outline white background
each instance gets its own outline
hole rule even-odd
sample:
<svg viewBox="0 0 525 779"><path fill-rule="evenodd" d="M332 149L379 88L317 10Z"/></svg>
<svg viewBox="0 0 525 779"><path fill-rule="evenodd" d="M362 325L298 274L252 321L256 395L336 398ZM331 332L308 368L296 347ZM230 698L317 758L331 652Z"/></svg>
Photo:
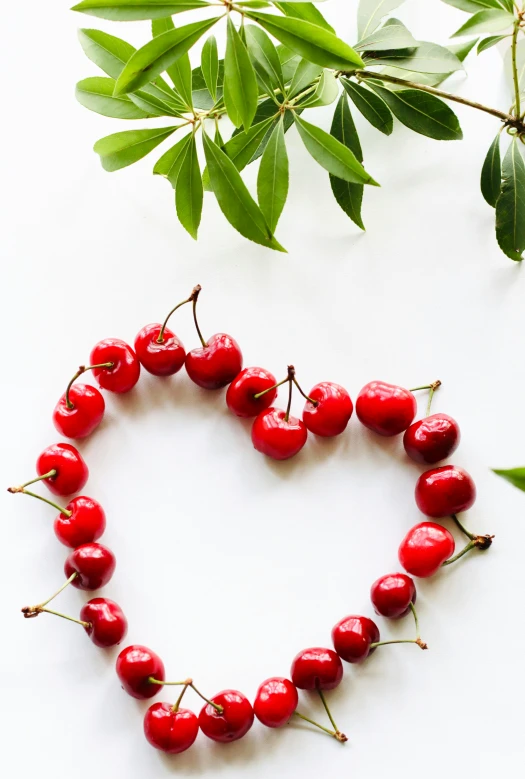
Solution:
<svg viewBox="0 0 525 779"><path fill-rule="evenodd" d="M465 141L437 143L398 127L389 139L359 120L367 168L383 187L366 191L364 216L368 231L362 235L332 201L328 180L290 131L291 194L277 234L290 253L276 254L245 241L230 228L208 195L198 244L176 222L170 184L150 175L155 155L120 173L105 174L91 148L96 138L133 126L88 112L74 101L74 82L97 72L76 42L76 27L101 27L141 45L147 38L147 24L114 25L68 12L66 3L11 4L4 11L2 107L3 369L1 482L6 486L31 477L38 452L58 439L50 414L69 377L99 339L115 335L131 342L142 325L159 319L198 282L204 286L199 308L205 336L222 329L239 339L247 364L261 364L281 375L292 360L305 387L326 379L346 384L354 399L363 383L378 378L410 386L442 379L434 409L452 414L460 422L464 438L454 460L474 475L480 496L465 520L474 531L496 533L495 546L418 585L420 618L428 653L409 645L385 648L360 667L348 667L341 687L329 696L335 717L350 739L345 746L296 725L275 733L256 724L244 741L217 746L201 735L189 753L167 760L149 746L141 734L145 707L122 693L114 672L115 653L97 650L78 627L51 617L25 622L19 608L43 599L60 585L65 552L52 533L53 510L22 496L2 494L2 600L0 773L10 778L217 777L237 778L347 776L357 779L503 776L523 769L523 530L524 496L491 474L489 468L524 464L523 347L525 281L522 268L502 256L493 236L493 213L480 196L478 183L482 160L499 124L489 116L458 107ZM248 426L227 414L222 393L199 391L183 373L163 382L145 374L131 395L108 399L105 423L81 448L92 470L86 492L102 502L109 518L105 541L117 554L117 572L105 591L122 605L130 621L129 641L150 645L164 658L169 679L192 676L209 695L231 686L253 697L259 682L271 675L288 674L292 657L305 646L329 645L331 626L346 613L372 614L367 592L375 577L398 568L396 549L405 532L421 519L412 492L420 469L405 458L400 440L378 440L353 420L340 440L310 443L297 459L280 465L267 461L252 449ZM462 94L505 109L510 102L497 48L479 58L469 57L468 76L455 79ZM411 1L398 12L417 37L444 42L466 17L436 0ZM355 3L335 0L322 8L343 37L353 40ZM198 344L187 309L172 324L188 347ZM85 595L69 588L55 607L75 615ZM412 624L379 622L384 638L412 634ZM306 698L301 709L322 718L319 702ZM318 121L328 128L332 110L319 110Z"/></svg>

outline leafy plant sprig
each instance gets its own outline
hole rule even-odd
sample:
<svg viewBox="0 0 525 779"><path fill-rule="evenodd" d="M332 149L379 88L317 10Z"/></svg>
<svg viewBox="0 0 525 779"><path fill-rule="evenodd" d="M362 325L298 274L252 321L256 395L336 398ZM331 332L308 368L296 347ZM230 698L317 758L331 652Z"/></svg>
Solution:
<svg viewBox="0 0 525 779"><path fill-rule="evenodd" d="M85 53L107 75L84 79L77 84L76 97L85 107L106 116L128 120L169 117L169 127L133 130L108 135L94 145L105 170L114 171L138 161L176 132L182 136L155 164L153 172L166 177L175 191L176 215L189 234L197 238L205 189L213 192L226 219L243 236L271 249L285 251L274 235L288 194L289 170L285 135L293 124L307 151L328 173L335 200L355 224L363 230L362 205L365 186L378 184L362 165L362 150L350 106L386 136L392 134L394 117L411 130L437 140L460 140L463 134L457 117L445 101L455 102L495 116L501 124L481 169L481 192L496 212L496 237L503 252L513 260L521 260L525 249L525 164L522 145L525 141L525 0L443 0L469 14L468 20L451 36L468 40L447 47L416 40L402 22L388 15L405 0L360 0L357 11L358 41L352 46L340 39L313 2L239 0L82 0L72 10L115 21L152 20L152 39L137 50L124 40L95 29L84 29L78 34ZM505 65L512 86L513 102L508 111L489 107L439 88L447 77L463 68L463 62L476 44L478 55L508 37L510 45ZM192 69L188 52L219 20L226 18L226 46L223 60L213 34L203 44L200 67ZM335 108L330 134L304 118L308 109L334 104ZM260 157L256 201L242 180L241 171ZM172 16L197 9L213 15L175 28ZM226 115L236 128L225 142L218 123ZM201 134L205 163L203 170L197 152L197 134ZM510 140L502 158L501 145L503 134Z"/></svg>

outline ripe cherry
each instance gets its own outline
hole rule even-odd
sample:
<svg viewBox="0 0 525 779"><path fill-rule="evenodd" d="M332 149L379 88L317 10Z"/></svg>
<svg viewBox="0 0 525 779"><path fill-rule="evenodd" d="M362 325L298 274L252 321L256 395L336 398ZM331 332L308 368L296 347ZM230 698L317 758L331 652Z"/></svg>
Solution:
<svg viewBox="0 0 525 779"><path fill-rule="evenodd" d="M411 609L411 604L414 604L416 600L416 589L413 580L407 575L400 573L394 573L380 577L371 587L371 597L372 603L377 614L388 618L397 619L405 616Z"/></svg>
<svg viewBox="0 0 525 779"><path fill-rule="evenodd" d="M43 481L52 493L63 496L67 496L77 492L85 486L89 474L88 467L77 449L70 444L64 443L59 443L47 447L39 456L36 467L39 479Z"/></svg>
<svg viewBox="0 0 525 779"><path fill-rule="evenodd" d="M150 324L143 327L136 337L134 344L136 354L142 366L150 373L156 376L168 376L177 373L183 366L186 358L186 354L183 344L169 328L165 327L160 342L162 324ZM155 704L155 706L162 706L166 704Z"/></svg>
<svg viewBox="0 0 525 779"><path fill-rule="evenodd" d="M460 441L460 431L458 423L451 417L445 414L438 413L427 417L412 424L405 432L403 439L404 448L411 459L419 463L433 464L449 457L458 448Z"/></svg>
<svg viewBox="0 0 525 779"><path fill-rule="evenodd" d="M398 554L400 563L407 572L413 576L424 578L431 576L438 571L442 564L454 554L455 548L455 540L449 531L440 525L430 522L422 522L411 529L401 543Z"/></svg>
<svg viewBox="0 0 525 779"><path fill-rule="evenodd" d="M374 381L364 386L358 396L356 403L356 413L360 421L369 429L383 436L395 436L406 430L413 420L417 411L416 399L411 391L398 386L379 381Z"/></svg>
<svg viewBox="0 0 525 779"><path fill-rule="evenodd" d="M108 583L114 572L116 565L115 557L111 550L99 543L87 543L76 548L69 554L65 562L64 569L65 574L68 579L76 574L71 583L75 587L82 590L96 590Z"/></svg>
<svg viewBox="0 0 525 779"><path fill-rule="evenodd" d="M79 439L87 437L95 430L102 420L105 409L105 401L99 390L92 386L84 384L74 384L60 398L53 412L53 422L59 433L68 438Z"/></svg>
<svg viewBox="0 0 525 779"><path fill-rule="evenodd" d="M97 540L103 535L106 525L106 520L104 510L98 502L87 496L78 496L73 498L54 520L54 532L61 543L68 547L74 548Z"/></svg>
<svg viewBox="0 0 525 779"><path fill-rule="evenodd" d="M439 518L459 513L467 510L474 504L476 497L476 488L472 478L463 468L453 465L448 465L427 471L420 476L416 485L415 494L416 503L421 512L432 518Z"/></svg>
<svg viewBox="0 0 525 779"><path fill-rule="evenodd" d="M228 742L240 739L250 730L254 720L254 713L251 704L243 694L234 690L226 690L212 697L211 703L207 703L202 709L199 716L199 726L203 733L212 740L220 742ZM215 707L221 707L221 711Z"/></svg>
<svg viewBox="0 0 525 779"><path fill-rule="evenodd" d="M237 375L228 388L226 395L226 402L230 411L237 416L243 418L255 417L262 411L271 406L277 394L276 378L269 371L259 367L251 367L243 370ZM260 393L264 393L257 397Z"/></svg>
<svg viewBox="0 0 525 779"><path fill-rule="evenodd" d="M330 690L336 688L342 680L343 674L343 668L340 657L332 650L318 647L314 647L302 651L295 656L291 668L291 678L293 683L297 688L305 690Z"/></svg>
<svg viewBox="0 0 525 779"><path fill-rule="evenodd" d="M177 709L171 704L158 702L152 705L147 711L144 718L144 731L147 741L154 747L168 754L178 754L192 746L198 734L199 726L197 716L190 710L181 708Z"/></svg>
<svg viewBox="0 0 525 779"><path fill-rule="evenodd" d="M340 657L347 662L352 663L358 663L362 661L375 651L375 647L370 646L380 641L380 633L378 627L371 619L361 616L347 616L338 622L334 627L332 631L332 639L335 650Z"/></svg>
<svg viewBox="0 0 525 779"><path fill-rule="evenodd" d="M104 598L93 598L82 606L79 618L88 625L84 627L87 634L95 645L102 648L108 648L119 644L126 635L128 625L127 620L120 606L112 600Z"/></svg>
<svg viewBox="0 0 525 779"><path fill-rule="evenodd" d="M306 427L302 421L281 409L271 407L258 415L254 421L251 435L253 444L256 450L276 460L283 460L291 458L303 448L307 440L308 433Z"/></svg>
<svg viewBox="0 0 525 779"><path fill-rule="evenodd" d="M314 386L308 394L302 417L305 425L310 432L322 437L330 437L340 435L346 428L353 412L353 403L347 391L340 385L329 382L324 382Z"/></svg>
<svg viewBox="0 0 525 779"><path fill-rule="evenodd" d="M263 725L272 728L278 728L288 724L298 705L298 694L295 685L288 679L281 677L274 677L267 680L260 685L257 691L254 703L254 711L255 715Z"/></svg>
<svg viewBox="0 0 525 779"><path fill-rule="evenodd" d="M140 363L133 349L121 339L109 338L103 340L96 344L91 353L90 359L92 364L100 364L111 363L113 367L95 368L93 374L102 388L115 393L126 393L134 387L140 377Z"/></svg>
<svg viewBox="0 0 525 779"><path fill-rule="evenodd" d="M130 645L122 650L116 660L116 671L124 690L134 698L143 699L151 698L159 692L161 685L153 683L152 679L162 682L165 678L165 671L163 662L155 652L141 645Z"/></svg>

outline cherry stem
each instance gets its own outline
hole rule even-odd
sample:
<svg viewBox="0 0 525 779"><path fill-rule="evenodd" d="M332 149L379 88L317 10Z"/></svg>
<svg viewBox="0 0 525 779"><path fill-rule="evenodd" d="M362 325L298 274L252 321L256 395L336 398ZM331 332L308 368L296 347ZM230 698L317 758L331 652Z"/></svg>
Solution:
<svg viewBox="0 0 525 779"><path fill-rule="evenodd" d="M197 302L201 289L200 285L196 285L192 294L193 312L193 316L195 327L203 348L207 348L207 343L204 339L198 323L197 316L196 312Z"/></svg>
<svg viewBox="0 0 525 779"><path fill-rule="evenodd" d="M17 487L12 487L8 488L8 492L13 493L20 493L24 492L26 487L37 482L47 479L51 479L57 476L57 469L51 469L50 471L43 475L35 478Z"/></svg>
<svg viewBox="0 0 525 779"><path fill-rule="evenodd" d="M31 491L27 490L23 488L8 488L8 492L10 492L14 494L19 493L31 496L55 508L62 514L67 517L71 517L73 512L65 508L63 508L59 505L48 499Z"/></svg>
<svg viewBox="0 0 525 779"><path fill-rule="evenodd" d="M288 375L286 378L274 385L254 395L254 399L258 399L262 397L269 392L270 392L276 389L289 381Z"/></svg>
<svg viewBox="0 0 525 779"><path fill-rule="evenodd" d="M295 369L293 365L288 365L288 375L287 380L289 384L289 388L288 401L284 421L288 422L290 414L292 398L293 388L295 376Z"/></svg>
<svg viewBox="0 0 525 779"><path fill-rule="evenodd" d="M337 740L342 743L348 740L346 736L338 731L329 729L318 723L306 716L302 714L297 711L294 711L293 715L296 716L312 725L313 725Z"/></svg>
<svg viewBox="0 0 525 779"><path fill-rule="evenodd" d="M179 308L188 303L196 301L196 299L201 289L200 285L196 285L193 289L191 295L185 300L176 305L169 313L165 319L163 323L156 342L160 344L164 343L164 333L170 318Z"/></svg>
<svg viewBox="0 0 525 779"><path fill-rule="evenodd" d="M61 586L54 594L44 601L34 606L25 607L21 610L26 618L34 617L43 611L49 611L49 613L55 613L44 608L61 593L65 590L70 583L79 575L75 571ZM56 613L59 617L64 615ZM74 621L73 618L64 617Z"/></svg>
<svg viewBox="0 0 525 779"><path fill-rule="evenodd" d="M25 618L32 618L37 616L41 613L48 613L78 624L87 629L91 628L91 623L77 619L68 615L40 606L36 606L34 607L26 607L21 610Z"/></svg>
<svg viewBox="0 0 525 779"><path fill-rule="evenodd" d="M184 684L183 688L180 694L172 708L172 713L178 713L179 709L182 699L187 690L190 685L191 687L192 679L187 679Z"/></svg>
<svg viewBox="0 0 525 779"><path fill-rule="evenodd" d="M79 366L77 371L68 384L66 390L65 395L66 405L69 410L73 409L74 405L70 399L70 391L73 384L82 374L90 370L101 368L105 368L110 369L114 367L114 362L107 362L105 363L97 364L86 366Z"/></svg>
<svg viewBox="0 0 525 779"><path fill-rule="evenodd" d="M222 714L224 710L223 706L215 703L207 698L196 688L191 679L187 679L183 681L170 682L162 681L158 680L153 677L149 677L148 681L152 684L155 684L163 686L179 686L183 685L190 686L196 694L208 704L215 708L218 713Z"/></svg>
<svg viewBox="0 0 525 779"><path fill-rule="evenodd" d="M416 610L414 605L411 601L410 608L414 618L416 631L416 639L403 639L383 641L372 643L370 646L371 649L376 648L380 646L396 644L412 643L417 645L424 650L428 649L428 645L421 639L420 634L419 622Z"/></svg>
<svg viewBox="0 0 525 779"><path fill-rule="evenodd" d="M451 517L457 526L461 531L464 535L472 541L476 538L476 536L468 531L461 522L457 516L458 515L452 514Z"/></svg>
<svg viewBox="0 0 525 779"><path fill-rule="evenodd" d="M430 390L430 392L426 412L426 416L429 416L433 397L435 391L440 387L442 383L440 380L436 380L436 381L430 384L416 387L409 390L411 392L422 390Z"/></svg>
<svg viewBox="0 0 525 779"><path fill-rule="evenodd" d="M442 567L447 566L455 562L471 551L471 550L476 548L482 551L486 551L492 544L494 536L489 535L481 536L474 536L461 551L454 556L442 563Z"/></svg>
<svg viewBox="0 0 525 779"><path fill-rule="evenodd" d="M302 389L297 380L294 373L293 381L294 383L301 395L315 407L319 406L319 401L309 397Z"/></svg>

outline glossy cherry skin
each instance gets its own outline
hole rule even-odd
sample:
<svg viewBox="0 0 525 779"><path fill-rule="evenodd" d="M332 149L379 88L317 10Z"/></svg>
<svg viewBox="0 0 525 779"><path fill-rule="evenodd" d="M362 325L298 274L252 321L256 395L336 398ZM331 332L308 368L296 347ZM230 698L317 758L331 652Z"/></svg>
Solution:
<svg viewBox="0 0 525 779"><path fill-rule="evenodd" d="M78 589L91 591L99 589L110 581L116 566L115 556L111 550L99 543L87 543L76 548L69 554L65 562L64 571L67 579L74 573L78 574L70 583Z"/></svg>
<svg viewBox="0 0 525 779"><path fill-rule="evenodd" d="M449 457L458 448L461 436L458 423L451 417L445 414L439 413L427 417L412 424L405 432L403 439L404 448L409 457L418 463L433 464Z"/></svg>
<svg viewBox="0 0 525 779"><path fill-rule="evenodd" d="M379 381L374 381L364 386L360 392L356 402L356 413L360 421L369 429L383 436L395 436L406 430L413 421L417 411L416 397L409 391L398 386Z"/></svg>
<svg viewBox="0 0 525 779"><path fill-rule="evenodd" d="M185 363L188 375L193 382L204 389L218 389L226 386L232 382L242 369L243 363L242 353L238 344L230 335L219 333L212 336L207 342L207 346L193 349L187 354Z"/></svg>
<svg viewBox="0 0 525 779"><path fill-rule="evenodd" d="M162 324L154 323L145 326L137 335L134 344L136 354L142 366L150 373L157 376L167 376L175 374L183 367L186 357L185 348L177 336L168 327L164 330L162 344L157 341L162 328Z"/></svg>
<svg viewBox="0 0 525 779"><path fill-rule="evenodd" d="M267 680L260 685L257 691L254 703L254 711L255 715L263 725L272 728L278 728L287 724L290 720L298 705L298 694L295 685L288 679L281 677L274 677Z"/></svg>
<svg viewBox="0 0 525 779"><path fill-rule="evenodd" d="M286 460L297 454L304 446L307 440L308 432L304 423L296 417L290 415L287 421L285 411L274 407L270 407L258 415L254 421L251 434L253 444L256 450L275 460Z"/></svg>
<svg viewBox="0 0 525 779"><path fill-rule="evenodd" d="M399 561L405 570L413 576L424 578L431 576L439 570L443 563L453 555L455 550L455 542L453 537L447 529L435 523L429 522L422 522L411 529L401 543L398 553Z"/></svg>
<svg viewBox="0 0 525 779"><path fill-rule="evenodd" d="M324 382L314 386L308 394L309 398L317 402L317 406L307 401L304 408L302 418L307 428L310 432L322 437L330 437L340 435L346 428L353 412L353 403L347 391L340 385L329 382Z"/></svg>
<svg viewBox="0 0 525 779"><path fill-rule="evenodd" d="M319 647L313 647L302 651L295 656L291 668L291 678L293 683L297 688L305 690L330 690L336 688L342 680L343 674L343 666L340 658L333 650Z"/></svg>
<svg viewBox="0 0 525 779"><path fill-rule="evenodd" d="M199 726L197 716L190 710L181 708L175 712L172 704L156 702L147 711L144 718L144 731L147 741L154 747L168 754L177 754L185 751L194 743L198 734Z"/></svg>
<svg viewBox="0 0 525 779"><path fill-rule="evenodd" d="M396 619L404 617L410 610L410 603L414 604L416 600L416 589L413 580L407 575L400 573L394 573L380 577L372 586L371 591L371 597L372 603L377 614L389 618Z"/></svg>
<svg viewBox="0 0 525 779"><path fill-rule="evenodd" d="M432 518L441 518L465 511L474 505L476 497L476 488L472 477L462 468L452 465L448 465L427 471L420 476L416 485L415 494L416 503L421 512Z"/></svg>
<svg viewBox="0 0 525 779"><path fill-rule="evenodd" d="M115 393L126 393L134 387L140 377L140 363L133 349L121 339L109 338L103 340L96 344L91 353L90 359L91 365L113 362L113 367L94 369L93 374L101 387Z"/></svg>
<svg viewBox="0 0 525 779"><path fill-rule="evenodd" d="M36 467L38 475L42 476L52 470L57 470L56 476L42 480L51 492L57 495L68 496L81 490L86 484L89 474L88 468L83 458L76 448L70 444L64 443L57 443L46 448L40 455L37 461Z"/></svg>
<svg viewBox="0 0 525 779"><path fill-rule="evenodd" d="M230 742L242 738L250 729L254 720L253 708L247 698L240 692L233 690L226 690L212 697L211 701L223 708L222 714L209 704L204 705L199 716L199 726L203 733L212 740L220 742Z"/></svg>
<svg viewBox="0 0 525 779"><path fill-rule="evenodd" d="M347 662L352 663L358 663L362 661L375 651L375 647L371 648L371 644L376 643L380 641L380 635L378 627L371 619L361 616L347 616L338 622L334 627L332 631L332 639L335 650L340 657Z"/></svg>
<svg viewBox="0 0 525 779"><path fill-rule="evenodd" d="M128 626L127 620L120 606L112 600L104 598L93 598L82 606L80 617L82 621L90 623L90 626L85 628L87 634L95 645L102 648L108 648L118 645L126 635Z"/></svg>
<svg viewBox="0 0 525 779"><path fill-rule="evenodd" d="M230 411L237 416L243 418L255 417L262 411L271 406L277 394L277 388L271 389L277 383L275 377L268 371L259 367L251 367L243 370L239 373L229 386L226 395L226 402ZM257 394L268 389L260 398L253 397Z"/></svg>
<svg viewBox="0 0 525 779"><path fill-rule="evenodd" d="M65 437L75 439L81 439L90 435L99 425L103 417L105 409L105 402L103 396L97 388L89 385L79 383L72 385L69 391L70 402L73 404L73 408L68 408L65 393L60 398L53 412L53 422L59 433Z"/></svg>
<svg viewBox="0 0 525 779"><path fill-rule="evenodd" d="M163 662L156 653L144 646L138 645L130 645L122 650L116 660L116 671L123 688L130 696L139 699L149 699L159 692L162 686L150 682L149 678L153 678L159 681L165 681L165 671Z"/></svg>
<svg viewBox="0 0 525 779"><path fill-rule="evenodd" d="M67 547L75 548L84 544L96 541L103 535L106 525L106 518L102 506L96 501L86 496L77 496L67 503L66 510L73 512L70 517L61 512L54 521L54 531L59 541Z"/></svg>

